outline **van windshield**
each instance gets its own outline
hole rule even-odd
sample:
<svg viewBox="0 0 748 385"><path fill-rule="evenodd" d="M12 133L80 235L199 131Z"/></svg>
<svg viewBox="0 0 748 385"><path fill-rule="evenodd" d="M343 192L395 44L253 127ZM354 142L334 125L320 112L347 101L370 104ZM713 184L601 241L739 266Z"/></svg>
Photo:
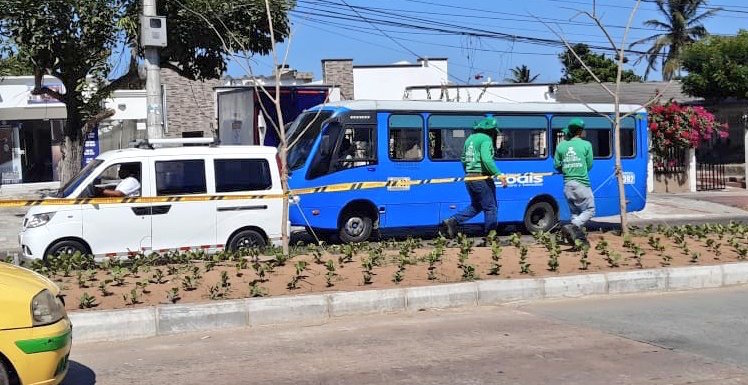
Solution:
<svg viewBox="0 0 748 385"><path fill-rule="evenodd" d="M290 170L295 170L302 167L310 154L314 142L321 132L322 123L333 115L331 111L323 111L319 112L316 111L304 113L297 118L289 129L288 138L289 149L287 163Z"/></svg>
<svg viewBox="0 0 748 385"><path fill-rule="evenodd" d="M91 175L96 168L104 162L102 160L94 159L80 171L77 175L62 186L58 192L57 197L62 198L68 197L89 175Z"/></svg>

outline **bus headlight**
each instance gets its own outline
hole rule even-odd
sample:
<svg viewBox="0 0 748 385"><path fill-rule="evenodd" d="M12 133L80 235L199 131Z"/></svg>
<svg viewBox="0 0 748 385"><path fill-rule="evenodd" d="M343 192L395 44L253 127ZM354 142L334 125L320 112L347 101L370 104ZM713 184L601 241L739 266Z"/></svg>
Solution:
<svg viewBox="0 0 748 385"><path fill-rule="evenodd" d="M32 299L31 308L31 312L33 324L33 327L51 324L56 322L65 317L65 310L61 300L45 289L39 293Z"/></svg>
<svg viewBox="0 0 748 385"><path fill-rule="evenodd" d="M38 214L33 214L28 220L25 225L26 228L34 228L42 226L46 224L51 220L55 213L40 213Z"/></svg>

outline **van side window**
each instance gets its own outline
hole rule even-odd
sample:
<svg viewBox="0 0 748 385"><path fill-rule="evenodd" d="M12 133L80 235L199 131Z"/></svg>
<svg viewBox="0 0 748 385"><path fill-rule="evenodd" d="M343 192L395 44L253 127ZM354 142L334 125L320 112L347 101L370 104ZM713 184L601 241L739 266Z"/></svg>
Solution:
<svg viewBox="0 0 748 385"><path fill-rule="evenodd" d="M268 190L272 185L269 163L264 159L216 159L214 161L216 192L221 193L247 191Z"/></svg>
<svg viewBox="0 0 748 385"><path fill-rule="evenodd" d="M155 161L156 181L157 196L168 195L199 194L207 193L204 160L175 160L171 161Z"/></svg>
<svg viewBox="0 0 748 385"><path fill-rule="evenodd" d="M612 124L608 119L600 116L581 116L585 123L584 139L590 142L592 146L594 158L598 159L603 158L609 158L612 153ZM569 116L555 116L552 120L552 136L554 139L554 151L557 144L563 139L562 128L566 126L573 117Z"/></svg>
<svg viewBox="0 0 748 385"><path fill-rule="evenodd" d="M342 134L336 147L332 165L331 172L349 168L371 165L377 163L375 135L375 129L373 126L363 125L360 126L354 125L344 127Z"/></svg>
<svg viewBox="0 0 748 385"><path fill-rule="evenodd" d="M467 137L472 134L473 126L485 116L482 115L431 115L428 119L428 133L429 157L434 160L460 160Z"/></svg>
<svg viewBox="0 0 748 385"><path fill-rule="evenodd" d="M546 116L495 116L499 129L496 139L495 148L495 159L541 159L547 157L547 130L548 122Z"/></svg>
<svg viewBox="0 0 748 385"><path fill-rule="evenodd" d="M423 159L423 118L419 115L390 115L388 123L388 148L390 159L398 161L419 161Z"/></svg>

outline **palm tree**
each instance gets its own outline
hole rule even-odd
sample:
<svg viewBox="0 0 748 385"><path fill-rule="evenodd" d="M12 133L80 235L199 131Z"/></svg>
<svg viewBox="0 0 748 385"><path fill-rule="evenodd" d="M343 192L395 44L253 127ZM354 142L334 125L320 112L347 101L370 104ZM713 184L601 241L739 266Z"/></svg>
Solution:
<svg viewBox="0 0 748 385"><path fill-rule="evenodd" d="M529 69L526 65L521 65L509 70L513 73L511 78L506 78L505 81L512 83L532 83L538 78L539 74L532 76Z"/></svg>
<svg viewBox="0 0 748 385"><path fill-rule="evenodd" d="M707 6L707 0L654 0L661 14L665 17L664 21L651 19L644 22L645 26L651 27L664 31L632 43L632 47L639 44L652 43L651 47L642 56L639 61L646 57L648 64L645 74L645 80L651 70L656 70L658 59L661 58L663 80L671 80L676 74L680 75L681 66L680 55L683 47L708 35L707 31L702 22L706 19L716 14L722 8L710 8L698 15L699 9Z"/></svg>

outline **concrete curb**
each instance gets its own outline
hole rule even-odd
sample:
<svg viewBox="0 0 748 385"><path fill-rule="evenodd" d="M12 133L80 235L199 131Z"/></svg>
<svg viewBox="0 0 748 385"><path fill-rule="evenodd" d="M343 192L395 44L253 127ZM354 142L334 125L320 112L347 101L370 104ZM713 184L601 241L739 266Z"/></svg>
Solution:
<svg viewBox="0 0 748 385"><path fill-rule="evenodd" d="M539 278L504 280L487 280L430 286L278 297L231 300L198 304L161 305L142 309L74 312L69 315L73 325L73 336L77 342L114 341L190 332L219 330L226 328L251 327L288 323L303 324L321 324L334 317L414 311L428 309L498 305L512 302L562 298L576 298L594 295L608 295L689 290L748 284L748 262L708 266L698 266L614 272Z"/></svg>

